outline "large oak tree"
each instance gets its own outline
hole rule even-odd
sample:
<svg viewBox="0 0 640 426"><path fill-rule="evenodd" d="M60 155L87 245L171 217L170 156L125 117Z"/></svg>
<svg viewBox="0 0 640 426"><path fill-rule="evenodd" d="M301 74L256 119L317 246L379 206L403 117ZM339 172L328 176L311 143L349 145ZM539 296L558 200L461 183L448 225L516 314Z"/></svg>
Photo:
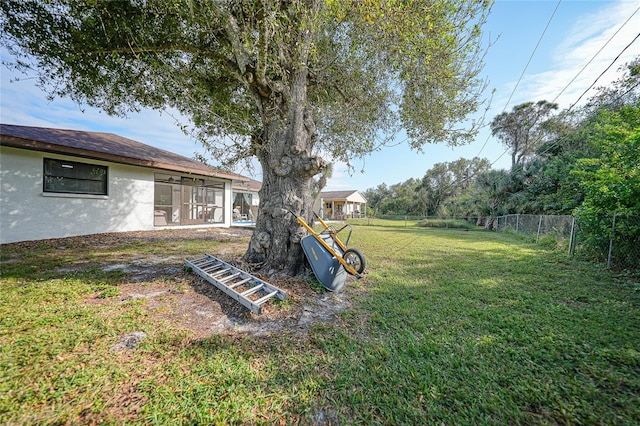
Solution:
<svg viewBox="0 0 640 426"><path fill-rule="evenodd" d="M244 260L262 264L264 270L297 275L304 264L299 242L304 232L290 212L311 219L311 182L333 161L349 162L379 148L401 128L405 129L410 147L417 149L430 142L457 144L468 141L475 133L474 122L464 127L459 124L482 103L481 94L485 83L479 78L484 50L480 31L492 2L469 0L14 0L1 1L2 45L13 55L9 65L19 70L36 73L42 86L53 96L65 96L120 116L144 108L174 108L189 120L183 128L198 138L222 166L257 157L262 170L261 211Z"/></svg>

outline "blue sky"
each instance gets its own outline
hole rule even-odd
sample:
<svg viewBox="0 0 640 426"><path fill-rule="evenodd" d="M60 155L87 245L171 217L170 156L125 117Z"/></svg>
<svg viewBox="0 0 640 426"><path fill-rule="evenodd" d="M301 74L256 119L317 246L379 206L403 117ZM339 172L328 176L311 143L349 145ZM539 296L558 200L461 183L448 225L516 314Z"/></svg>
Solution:
<svg viewBox="0 0 640 426"><path fill-rule="evenodd" d="M597 80L595 87L606 85L617 78L619 66L640 55L640 39L627 48L640 29L640 3L636 0L594 1L578 0L497 0L484 30L485 43L493 42L486 56L483 74L490 82L486 94L495 89L490 109L486 116L488 121L501 112L527 101L547 100L557 102L561 108L570 107ZM68 99L46 100L46 94L35 86L35 80L20 76L21 81L11 82L17 75L2 67L0 94L0 119L3 123L109 132L190 157L196 152L205 153L199 145L179 130L171 114L147 110L124 119L111 117L92 108L76 105ZM356 189L362 191L382 184L391 185L413 178L421 178L434 164L478 156L489 159L494 168L509 168L510 157L500 143L490 136L489 130L485 126L471 144L454 148L443 145L425 145L423 154L412 151L404 144L384 148L361 161L354 161L355 171L350 174L344 164L335 164L332 178L328 182L326 190ZM239 173L258 179L259 175L238 168ZM593 93L592 89L582 97L581 104ZM11 60L3 49L2 60ZM608 66L609 71L597 79Z"/></svg>

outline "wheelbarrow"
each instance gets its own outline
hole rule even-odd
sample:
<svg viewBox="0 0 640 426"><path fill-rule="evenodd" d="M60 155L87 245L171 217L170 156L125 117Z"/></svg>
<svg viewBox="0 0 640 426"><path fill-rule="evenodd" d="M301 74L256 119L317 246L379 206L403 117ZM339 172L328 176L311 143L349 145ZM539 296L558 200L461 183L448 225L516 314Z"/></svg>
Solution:
<svg viewBox="0 0 640 426"><path fill-rule="evenodd" d="M308 236L302 238L301 245L316 277L328 291L339 291L344 285L348 273L359 279L365 277L365 258L356 248L347 248L352 232L352 226L347 224L337 230L328 224L314 212L315 216L324 229L318 233L301 217L294 214L298 222L309 232ZM345 244L339 239L338 234L348 229L348 233Z"/></svg>

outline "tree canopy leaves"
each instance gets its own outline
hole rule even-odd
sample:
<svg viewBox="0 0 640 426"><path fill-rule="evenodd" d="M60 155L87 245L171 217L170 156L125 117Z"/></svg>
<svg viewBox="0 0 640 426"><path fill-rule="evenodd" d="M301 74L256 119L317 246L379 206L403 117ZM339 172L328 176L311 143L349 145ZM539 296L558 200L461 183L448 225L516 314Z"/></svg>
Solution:
<svg viewBox="0 0 640 426"><path fill-rule="evenodd" d="M557 109L559 105L542 100L537 102L528 102L515 106L511 112L504 112L495 117L491 123L491 127L492 135L497 137L511 150L512 168L522 163L533 155L538 147L545 141L545 133L550 126L547 118L553 110Z"/></svg>
<svg viewBox="0 0 640 426"><path fill-rule="evenodd" d="M479 76L482 65L481 29L492 2L455 0L429 2L362 0L326 1L304 0L279 1L131 0L6 0L1 3L3 42L15 56L14 68L36 71L43 87L54 96L66 96L120 116L144 107L174 108L190 121L181 125L206 144L220 161L232 162L256 154L251 138L264 129L271 97L284 97L287 103L296 101L289 91L300 69L308 70L305 84L307 108L312 111L318 135L314 148L335 160L348 161L378 148L401 127L406 127L410 145L417 149L427 142L462 143L471 139L476 128L459 128L459 123L480 105L483 83Z"/></svg>

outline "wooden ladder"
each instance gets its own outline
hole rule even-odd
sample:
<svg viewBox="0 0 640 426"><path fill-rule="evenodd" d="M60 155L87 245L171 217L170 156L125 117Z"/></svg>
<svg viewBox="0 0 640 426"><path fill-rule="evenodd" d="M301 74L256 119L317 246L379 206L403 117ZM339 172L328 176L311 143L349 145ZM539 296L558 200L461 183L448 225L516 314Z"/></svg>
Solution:
<svg viewBox="0 0 640 426"><path fill-rule="evenodd" d="M212 284L225 293L258 315L262 313L262 305L269 300L275 297L280 300L284 300L288 297L286 292L248 273L225 262L209 254L205 254L203 257L192 260L185 259L184 264L202 278Z"/></svg>

